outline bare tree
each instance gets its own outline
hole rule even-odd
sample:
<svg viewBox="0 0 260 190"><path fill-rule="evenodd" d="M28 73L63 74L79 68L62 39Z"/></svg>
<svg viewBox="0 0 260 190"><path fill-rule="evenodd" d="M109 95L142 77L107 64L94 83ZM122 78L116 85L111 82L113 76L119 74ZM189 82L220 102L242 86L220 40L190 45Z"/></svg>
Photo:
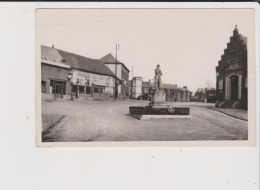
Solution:
<svg viewBox="0 0 260 190"><path fill-rule="evenodd" d="M210 80L206 80L205 82L205 86L207 89L211 89L215 88L215 84Z"/></svg>

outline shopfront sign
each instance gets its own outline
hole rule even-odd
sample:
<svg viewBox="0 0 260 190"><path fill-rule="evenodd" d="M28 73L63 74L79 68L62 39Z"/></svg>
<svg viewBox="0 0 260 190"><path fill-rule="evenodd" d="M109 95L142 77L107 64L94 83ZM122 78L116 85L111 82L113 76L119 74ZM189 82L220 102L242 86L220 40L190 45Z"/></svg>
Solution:
<svg viewBox="0 0 260 190"><path fill-rule="evenodd" d="M87 86L91 86L92 84L97 85L111 87L113 87L113 77L109 76L100 75L86 72L78 71L76 71L74 70L72 78L72 81L74 85Z"/></svg>

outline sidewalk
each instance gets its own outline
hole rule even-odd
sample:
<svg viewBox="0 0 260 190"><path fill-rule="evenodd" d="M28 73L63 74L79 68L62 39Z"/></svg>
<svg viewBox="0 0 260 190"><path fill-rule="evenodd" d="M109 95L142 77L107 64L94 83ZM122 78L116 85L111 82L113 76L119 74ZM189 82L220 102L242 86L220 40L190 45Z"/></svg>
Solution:
<svg viewBox="0 0 260 190"><path fill-rule="evenodd" d="M55 125L63 116L64 115L56 114L42 114L42 132L46 131L49 128Z"/></svg>
<svg viewBox="0 0 260 190"><path fill-rule="evenodd" d="M217 108L214 107L210 108L210 109L223 113L232 117L246 121L248 121L248 111L246 110L238 109L222 108Z"/></svg>

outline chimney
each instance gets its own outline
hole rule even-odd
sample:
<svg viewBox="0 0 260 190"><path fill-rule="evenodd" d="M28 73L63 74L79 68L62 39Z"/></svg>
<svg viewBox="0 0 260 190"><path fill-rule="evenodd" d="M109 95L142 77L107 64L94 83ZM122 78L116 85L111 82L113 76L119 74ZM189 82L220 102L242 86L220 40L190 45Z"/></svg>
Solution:
<svg viewBox="0 0 260 190"><path fill-rule="evenodd" d="M54 48L54 45L52 45L52 48Z"/></svg>

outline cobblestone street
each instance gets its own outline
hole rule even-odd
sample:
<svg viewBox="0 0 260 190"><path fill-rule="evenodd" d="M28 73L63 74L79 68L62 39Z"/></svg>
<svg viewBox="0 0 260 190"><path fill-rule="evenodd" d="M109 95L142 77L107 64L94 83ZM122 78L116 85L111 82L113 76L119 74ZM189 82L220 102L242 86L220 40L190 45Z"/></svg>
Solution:
<svg viewBox="0 0 260 190"><path fill-rule="evenodd" d="M168 141L191 140L243 140L247 139L247 122L242 120L237 119L210 109L215 104L199 103L168 103L174 106L187 106L191 108L191 119L155 120L138 120L128 115L129 106L147 105L148 101L127 100L125 101L106 102L98 101L86 101L42 102L43 124L43 141L58 142L76 142L99 141Z"/></svg>

